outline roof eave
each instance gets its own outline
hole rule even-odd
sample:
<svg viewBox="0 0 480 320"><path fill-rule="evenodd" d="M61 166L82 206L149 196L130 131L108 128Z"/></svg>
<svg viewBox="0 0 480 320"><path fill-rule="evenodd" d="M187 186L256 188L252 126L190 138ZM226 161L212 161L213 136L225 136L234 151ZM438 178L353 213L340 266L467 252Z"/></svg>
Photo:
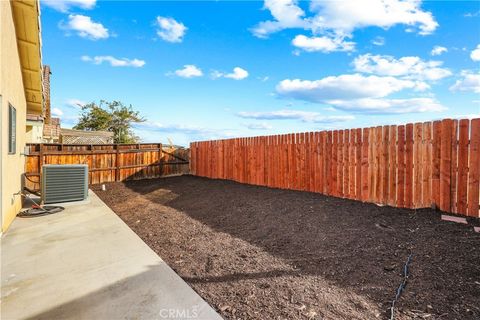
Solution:
<svg viewBox="0 0 480 320"><path fill-rule="evenodd" d="M12 6L12 13L14 21L19 55L26 100L27 104L27 112L32 114L43 115L44 111L42 60L41 48L42 50L41 35L40 9L39 0L17 0L11 2Z"/></svg>

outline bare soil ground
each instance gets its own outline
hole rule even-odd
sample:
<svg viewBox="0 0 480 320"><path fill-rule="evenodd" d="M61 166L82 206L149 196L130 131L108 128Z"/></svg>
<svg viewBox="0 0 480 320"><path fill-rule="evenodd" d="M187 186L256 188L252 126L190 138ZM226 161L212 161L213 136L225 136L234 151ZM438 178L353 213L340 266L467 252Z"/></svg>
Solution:
<svg viewBox="0 0 480 320"><path fill-rule="evenodd" d="M472 227L439 220L441 214L432 210L411 210L394 208L329 197L318 194L244 185L229 181L213 180L190 176L107 184L107 192L100 191L100 185L93 188L100 197L155 251L188 283L226 319L388 319L391 302L402 279L402 268L409 254L413 253L408 284L397 305L396 319L480 319L480 234L473 232Z"/></svg>

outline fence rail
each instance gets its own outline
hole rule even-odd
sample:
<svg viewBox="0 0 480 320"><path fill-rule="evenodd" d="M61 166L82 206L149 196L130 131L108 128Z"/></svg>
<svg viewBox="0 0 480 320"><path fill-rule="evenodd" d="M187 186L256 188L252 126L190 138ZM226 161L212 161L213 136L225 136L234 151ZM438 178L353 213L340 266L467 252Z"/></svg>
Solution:
<svg viewBox="0 0 480 320"><path fill-rule="evenodd" d="M44 144L28 144L29 153L26 157L25 185L31 189L38 189L41 176L41 165L46 164L89 164L89 183L93 184L106 182L121 181L129 179L142 179L189 173L189 150L168 148L157 143L155 144L114 144L92 145Z"/></svg>
<svg viewBox="0 0 480 320"><path fill-rule="evenodd" d="M191 143L191 158L190 169L192 174L212 178L227 179L245 183L279 188L310 191L340 197L399 207L418 208L434 206L445 211L479 218L480 170L480 119L460 120L445 119L440 121L378 127L289 134L197 142Z"/></svg>

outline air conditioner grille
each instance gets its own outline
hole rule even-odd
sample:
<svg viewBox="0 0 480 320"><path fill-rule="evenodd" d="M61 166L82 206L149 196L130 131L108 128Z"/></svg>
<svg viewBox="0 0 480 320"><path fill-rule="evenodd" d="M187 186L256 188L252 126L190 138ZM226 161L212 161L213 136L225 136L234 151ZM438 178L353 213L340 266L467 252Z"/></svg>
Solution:
<svg viewBox="0 0 480 320"><path fill-rule="evenodd" d="M52 203L76 201L80 201L87 198L88 190L88 165L44 165L42 168L42 194L43 202L47 204Z"/></svg>

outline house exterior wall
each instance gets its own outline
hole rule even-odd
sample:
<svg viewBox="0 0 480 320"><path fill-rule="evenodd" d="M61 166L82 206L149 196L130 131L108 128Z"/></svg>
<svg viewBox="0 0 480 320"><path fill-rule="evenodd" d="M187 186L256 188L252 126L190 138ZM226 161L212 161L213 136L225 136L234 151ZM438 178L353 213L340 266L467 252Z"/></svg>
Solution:
<svg viewBox="0 0 480 320"><path fill-rule="evenodd" d="M0 174L1 194L1 231L5 232L21 208L21 197L15 194L21 190L21 176L24 171L25 159L23 154L26 138L25 130L27 105L23 83L20 61L12 12L10 1L0 1L0 49L0 84L1 106L0 126L1 134L1 170ZM9 104L16 108L16 149L14 154L8 154L8 114Z"/></svg>

